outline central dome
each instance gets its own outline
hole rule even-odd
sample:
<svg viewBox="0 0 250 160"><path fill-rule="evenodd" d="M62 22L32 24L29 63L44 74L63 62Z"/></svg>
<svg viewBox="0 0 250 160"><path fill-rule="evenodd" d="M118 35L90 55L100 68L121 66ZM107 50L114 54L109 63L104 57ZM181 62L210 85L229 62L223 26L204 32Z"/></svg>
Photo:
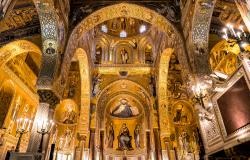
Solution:
<svg viewBox="0 0 250 160"><path fill-rule="evenodd" d="M129 17L121 17L106 21L99 25L99 28L102 32L112 36L123 38L136 36L143 33L147 32L150 26L147 22L133 18Z"/></svg>

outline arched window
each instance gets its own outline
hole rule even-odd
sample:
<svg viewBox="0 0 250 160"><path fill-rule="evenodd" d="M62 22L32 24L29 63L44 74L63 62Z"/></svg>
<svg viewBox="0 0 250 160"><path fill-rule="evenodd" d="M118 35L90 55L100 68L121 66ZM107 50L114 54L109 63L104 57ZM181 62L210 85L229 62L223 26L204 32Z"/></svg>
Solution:
<svg viewBox="0 0 250 160"><path fill-rule="evenodd" d="M148 64L152 64L153 63L152 52L152 46L148 44L147 46L146 44L145 51L145 63Z"/></svg>
<svg viewBox="0 0 250 160"><path fill-rule="evenodd" d="M95 60L95 64L101 64L102 56L102 50L101 46L97 45L96 47Z"/></svg>

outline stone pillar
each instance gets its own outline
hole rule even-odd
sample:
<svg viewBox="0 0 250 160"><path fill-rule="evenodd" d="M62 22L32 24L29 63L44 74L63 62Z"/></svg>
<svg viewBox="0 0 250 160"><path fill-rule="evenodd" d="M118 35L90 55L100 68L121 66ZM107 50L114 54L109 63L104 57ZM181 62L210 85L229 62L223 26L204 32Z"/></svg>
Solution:
<svg viewBox="0 0 250 160"><path fill-rule="evenodd" d="M169 141L166 137L164 140L165 150L162 150L162 159L165 160L170 160L170 146Z"/></svg>
<svg viewBox="0 0 250 160"><path fill-rule="evenodd" d="M80 160L82 160L84 157L85 156L84 153L85 148L86 136L82 136L82 138L81 136L79 141L80 145Z"/></svg>
<svg viewBox="0 0 250 160"><path fill-rule="evenodd" d="M150 154L151 160L158 160L156 159L155 144L155 139L153 130L151 127L150 134L150 139L151 137L150 144L151 146L150 150Z"/></svg>
<svg viewBox="0 0 250 160"><path fill-rule="evenodd" d="M36 115L34 120L32 129L31 130L31 134L28 147L27 152L36 153L38 151L38 147L40 143L41 135L40 136L37 132L37 125L38 121L43 119L47 119L49 114L49 104L47 103L39 103L39 106L38 106Z"/></svg>
<svg viewBox="0 0 250 160"><path fill-rule="evenodd" d="M83 160L85 156L85 152L84 154L85 148L86 136L78 134L77 133L77 138L79 145L78 143L78 147L76 147L75 151L74 160Z"/></svg>
<svg viewBox="0 0 250 160"><path fill-rule="evenodd" d="M53 137L53 133L52 134L50 133L47 135L45 135L43 143L43 150L45 151L46 155L47 158L50 154L51 148L51 144L54 142L50 141L51 139L51 134ZM49 109L48 120L53 120L54 114L54 109L52 108ZM53 132L53 130L51 131Z"/></svg>

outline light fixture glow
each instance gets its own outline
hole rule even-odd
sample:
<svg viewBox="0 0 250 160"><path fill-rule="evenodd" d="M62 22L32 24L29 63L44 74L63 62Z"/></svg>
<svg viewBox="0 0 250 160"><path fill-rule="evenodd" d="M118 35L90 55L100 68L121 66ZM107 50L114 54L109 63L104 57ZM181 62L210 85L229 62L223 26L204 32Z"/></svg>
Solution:
<svg viewBox="0 0 250 160"><path fill-rule="evenodd" d="M123 38L127 37L127 32L124 30L123 29L120 33L120 37Z"/></svg>
<svg viewBox="0 0 250 160"><path fill-rule="evenodd" d="M239 28L241 30L243 30L243 25L240 25Z"/></svg>
<svg viewBox="0 0 250 160"><path fill-rule="evenodd" d="M226 26L230 28L233 28L233 25L229 23L226 25Z"/></svg>
<svg viewBox="0 0 250 160"><path fill-rule="evenodd" d="M139 29L139 32L142 33L146 31L146 26L145 25L141 25Z"/></svg>
<svg viewBox="0 0 250 160"><path fill-rule="evenodd" d="M108 29L106 25L102 25L101 27L101 31L105 33L109 32L108 31Z"/></svg>
<svg viewBox="0 0 250 160"><path fill-rule="evenodd" d="M244 48L248 46L248 43L242 43L241 46L242 47Z"/></svg>

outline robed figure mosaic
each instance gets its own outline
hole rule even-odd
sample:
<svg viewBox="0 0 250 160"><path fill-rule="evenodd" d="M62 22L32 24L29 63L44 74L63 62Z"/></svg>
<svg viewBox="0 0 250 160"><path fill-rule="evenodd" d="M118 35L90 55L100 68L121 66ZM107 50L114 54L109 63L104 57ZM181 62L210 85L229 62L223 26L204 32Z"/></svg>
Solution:
<svg viewBox="0 0 250 160"><path fill-rule="evenodd" d="M129 105L127 100L125 99L123 99L121 100L119 105L115 107L113 111L111 111L111 115L115 117L123 118L127 118L135 116L137 116L139 113L138 109L135 107L133 107Z"/></svg>
<svg viewBox="0 0 250 160"><path fill-rule="evenodd" d="M113 123L111 122L107 128L106 133L107 138L106 139L106 143L108 148L113 148L114 134Z"/></svg>
<svg viewBox="0 0 250 160"><path fill-rule="evenodd" d="M140 148L140 126L141 125L137 124L134 131L134 140L136 148Z"/></svg>
<svg viewBox="0 0 250 160"><path fill-rule="evenodd" d="M117 150L131 150L133 149L131 144L132 136L130 136L129 130L126 125L127 124L123 123L119 133L118 140L118 146Z"/></svg>

